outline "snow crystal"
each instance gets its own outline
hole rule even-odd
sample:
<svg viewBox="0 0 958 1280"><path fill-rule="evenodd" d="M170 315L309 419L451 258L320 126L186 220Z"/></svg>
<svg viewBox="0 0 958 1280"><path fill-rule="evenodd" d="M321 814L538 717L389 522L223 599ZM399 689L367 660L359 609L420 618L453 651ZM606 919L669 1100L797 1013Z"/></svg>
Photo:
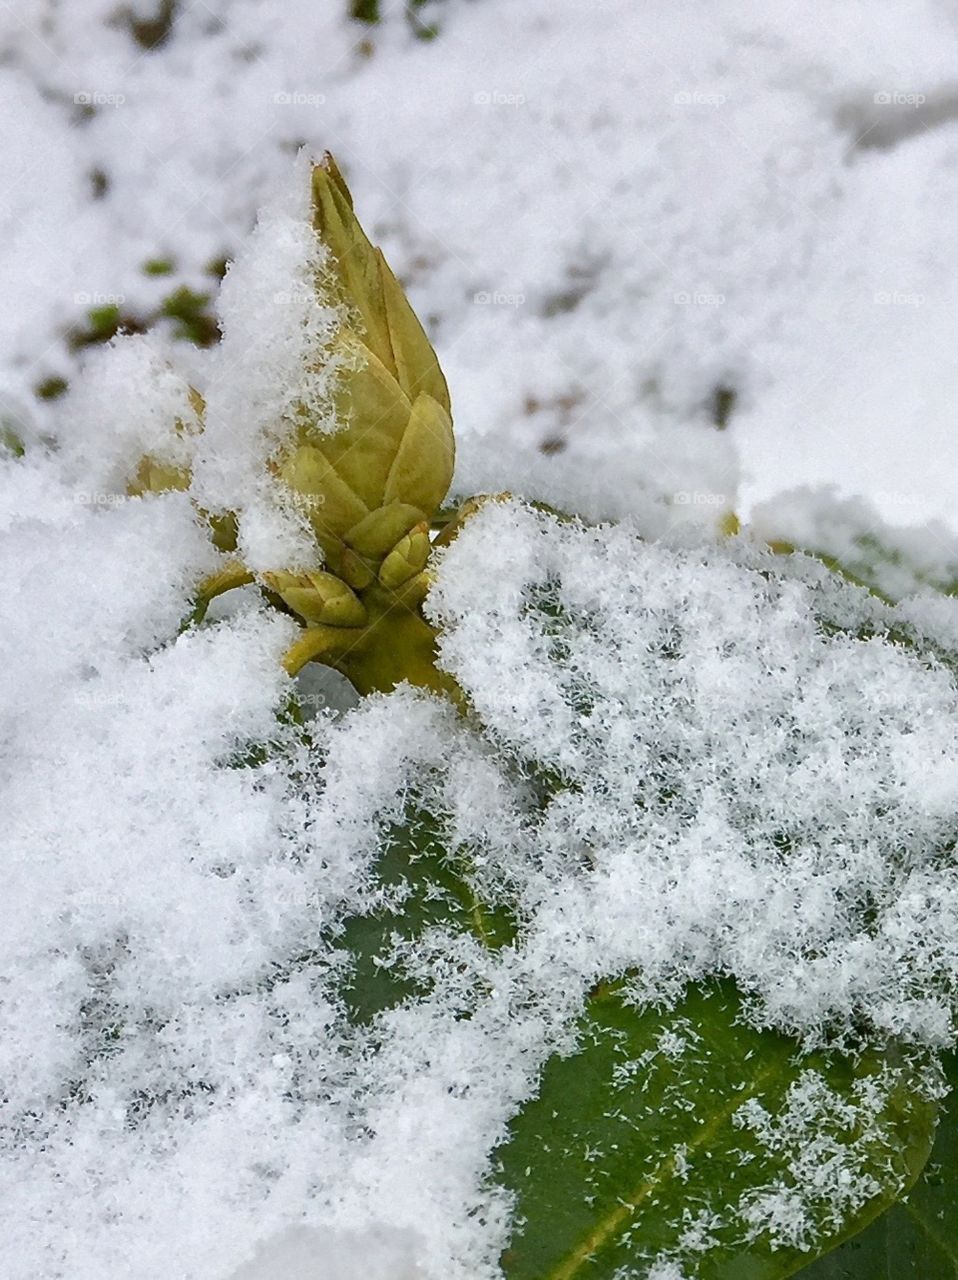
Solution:
<svg viewBox="0 0 958 1280"><path fill-rule="evenodd" d="M122 494L135 477L139 463L147 455L166 467L188 469L192 463L193 445L200 424L187 381L171 367L161 349L149 337L137 335L115 338L110 344L89 352L81 378L63 406L70 427L62 452L66 473L77 488L78 500L109 505L108 494Z"/></svg>
<svg viewBox="0 0 958 1280"><path fill-rule="evenodd" d="M883 1188L873 1175L861 1171L884 1141L879 1120L900 1084L899 1074L887 1067L881 1073L856 1080L849 1097L836 1094L816 1071L804 1070L789 1088L783 1108L773 1117L753 1098L733 1114L733 1124L752 1131L771 1155L788 1159L788 1181L751 1191L738 1211L752 1238L767 1236L773 1247L813 1249L822 1228L833 1234ZM890 1150L883 1161L891 1169L894 1162ZM899 1170L899 1187L905 1184L906 1172Z"/></svg>
<svg viewBox="0 0 958 1280"><path fill-rule="evenodd" d="M655 1263L647 1272L644 1280L689 1280L687 1273L675 1262L668 1260L663 1260ZM622 1280L628 1280L623 1275Z"/></svg>

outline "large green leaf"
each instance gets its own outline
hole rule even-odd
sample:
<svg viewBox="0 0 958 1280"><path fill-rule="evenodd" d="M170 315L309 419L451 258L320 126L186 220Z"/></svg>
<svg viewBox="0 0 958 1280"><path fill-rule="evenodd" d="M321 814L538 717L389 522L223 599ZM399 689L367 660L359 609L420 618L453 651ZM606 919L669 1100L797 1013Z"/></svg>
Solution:
<svg viewBox="0 0 958 1280"><path fill-rule="evenodd" d="M501 1262L508 1280L618 1280L645 1275L654 1262L673 1261L683 1276L714 1280L779 1280L866 1225L916 1178L931 1149L936 1109L923 1087L928 1065L892 1049L850 1056L800 1053L793 1039L744 1025L740 999L732 983L692 989L673 1012L635 1009L622 982L600 986L591 996L576 1053L547 1062L538 1096L519 1113L497 1158L499 1180L516 1196L516 1230Z"/></svg>
<svg viewBox="0 0 958 1280"><path fill-rule="evenodd" d="M336 940L336 946L348 953L347 978L343 996L352 1020L363 1022L409 998L424 994L422 978L410 973L406 957L432 927L471 934L492 950L512 941L516 927L505 907L492 908L479 901L466 852L449 853L439 820L422 811L413 811L408 821L391 826L383 837L383 851L376 864L366 912L351 916Z"/></svg>
<svg viewBox="0 0 958 1280"><path fill-rule="evenodd" d="M931 1157L910 1192L858 1235L801 1272L801 1280L958 1280L958 1097L953 1093L945 1102ZM946 1074L953 1090L958 1086L958 1059L955 1054L946 1056Z"/></svg>

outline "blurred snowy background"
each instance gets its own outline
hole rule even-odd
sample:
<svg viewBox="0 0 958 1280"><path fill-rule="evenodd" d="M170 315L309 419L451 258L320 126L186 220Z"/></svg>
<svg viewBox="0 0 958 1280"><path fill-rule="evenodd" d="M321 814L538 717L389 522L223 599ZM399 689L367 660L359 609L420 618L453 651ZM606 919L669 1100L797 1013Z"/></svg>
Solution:
<svg viewBox="0 0 958 1280"><path fill-rule="evenodd" d="M839 0L817 11L789 0L646 5L633 1L353 0L351 17L347 0L274 4L261 0L6 0L0 4L0 279L0 410L10 423L32 418L48 434L69 432L69 389L85 349L120 328L150 327L166 340L216 341L216 281L301 146L335 151L365 223L400 275L432 333L454 394L462 491L521 486L592 514L615 516L653 503L679 517L710 517L734 504L742 515L786 489L834 484L837 498L865 497L893 525L958 524L955 303L958 298L958 5L951 0ZM758 517L763 532L811 540L811 521L868 526L871 507L834 507L805 495ZM921 541L942 550L950 540L941 526Z"/></svg>

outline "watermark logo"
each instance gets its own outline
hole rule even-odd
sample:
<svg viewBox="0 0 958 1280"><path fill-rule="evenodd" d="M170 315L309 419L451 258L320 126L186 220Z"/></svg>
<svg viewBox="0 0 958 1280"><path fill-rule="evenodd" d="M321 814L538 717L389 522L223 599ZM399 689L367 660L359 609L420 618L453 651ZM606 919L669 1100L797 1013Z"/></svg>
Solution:
<svg viewBox="0 0 958 1280"><path fill-rule="evenodd" d="M274 899L275 905L299 908L316 908L320 906L320 896L316 890L285 890L276 894Z"/></svg>
<svg viewBox="0 0 958 1280"><path fill-rule="evenodd" d="M272 298L273 304L285 306L319 306L315 293L305 289L294 289L285 291L279 291L273 294Z"/></svg>
<svg viewBox="0 0 958 1280"><path fill-rule="evenodd" d="M886 306L905 306L918 307L924 305L926 299L926 295L916 292L912 293L899 291L889 291L883 290L875 293L873 298L874 304Z"/></svg>
<svg viewBox="0 0 958 1280"><path fill-rule="evenodd" d="M308 93L296 91L292 92L281 91L273 94L272 100L275 105L319 107L325 104L327 100L325 94L319 93Z"/></svg>
<svg viewBox="0 0 958 1280"><path fill-rule="evenodd" d="M872 496L875 503L881 506L913 507L923 504L924 500L922 496L913 492L884 490L875 492Z"/></svg>
<svg viewBox="0 0 958 1280"><path fill-rule="evenodd" d="M716 507L729 505L725 494L708 491L696 491L678 491L673 496L674 505L701 507Z"/></svg>
<svg viewBox="0 0 958 1280"><path fill-rule="evenodd" d="M326 495L321 493L317 494L305 493L290 488L283 496L285 504L294 511L308 518L319 511L326 504Z"/></svg>
<svg viewBox="0 0 958 1280"><path fill-rule="evenodd" d="M74 94L74 104L78 106L91 107L99 107L104 106L118 108L127 101L125 94L113 92L82 91Z"/></svg>
<svg viewBox="0 0 958 1280"><path fill-rule="evenodd" d="M138 500L134 495L130 495L108 492L77 491L74 495L74 503L79 506L87 506L95 508L109 508L118 507L132 501Z"/></svg>
<svg viewBox="0 0 958 1280"><path fill-rule="evenodd" d="M124 294L91 292L79 292L74 295L74 303L79 306L92 307L123 306L127 298Z"/></svg>
<svg viewBox="0 0 958 1280"><path fill-rule="evenodd" d="M499 90L477 91L473 96L474 105L487 106L503 106L518 107L524 105L527 101L526 94L506 92Z"/></svg>
<svg viewBox="0 0 958 1280"><path fill-rule="evenodd" d="M873 100L876 105L909 106L915 108L922 106L927 100L926 94L899 90L883 90L875 93Z"/></svg>
<svg viewBox="0 0 958 1280"><path fill-rule="evenodd" d="M724 105L728 100L727 95L720 92L712 92L696 90L683 90L674 94L673 101L675 105L712 106Z"/></svg>
<svg viewBox="0 0 958 1280"><path fill-rule="evenodd" d="M121 899L118 895L90 889L83 889L75 893L72 897L72 904L77 907L112 907L117 908L121 906Z"/></svg>
<svg viewBox="0 0 958 1280"><path fill-rule="evenodd" d="M524 293L502 291L498 290L490 291L483 290L473 294L473 301L475 305L518 307L524 304L526 299Z"/></svg>
<svg viewBox="0 0 958 1280"><path fill-rule="evenodd" d="M104 707L113 707L125 705L125 699L121 694L100 689L85 688L74 691L73 701L76 706L92 709Z"/></svg>
<svg viewBox="0 0 958 1280"><path fill-rule="evenodd" d="M674 303L678 305L713 306L719 306L725 304L726 298L724 294L695 290L697 291L679 291L673 297Z"/></svg>
<svg viewBox="0 0 958 1280"><path fill-rule="evenodd" d="M297 690L295 697L297 704L304 708L316 711L323 709L329 706L329 701L326 695L322 693L304 693Z"/></svg>

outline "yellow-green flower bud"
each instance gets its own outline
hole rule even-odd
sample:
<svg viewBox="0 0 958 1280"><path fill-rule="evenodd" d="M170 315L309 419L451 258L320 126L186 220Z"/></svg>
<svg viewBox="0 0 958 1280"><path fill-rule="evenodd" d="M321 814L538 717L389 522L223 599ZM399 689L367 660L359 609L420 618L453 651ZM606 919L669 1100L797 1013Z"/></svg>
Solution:
<svg viewBox="0 0 958 1280"><path fill-rule="evenodd" d="M289 508L310 527L323 557L322 570L265 572L257 578L274 605L281 602L307 624L283 660L291 676L310 660L326 661L347 676L359 691L390 690L403 680L463 698L454 681L436 666L436 633L419 608L429 587L430 528L440 510L453 476L454 446L448 390L432 346L380 251L371 245L354 215L349 191L330 156L312 174L313 228L328 252L316 270L316 291L325 317L321 343L302 364L303 373L322 371L322 395L303 395L291 419L295 426L266 464L273 478L286 485ZM195 618L200 618L208 600L229 587L250 581L253 576L237 558L202 584ZM235 520L226 530L231 546L237 543Z"/></svg>
<svg viewBox="0 0 958 1280"><path fill-rule="evenodd" d="M296 574L281 571L263 574L262 582L308 623L347 627L362 626L367 620L367 611L357 596L340 578L322 571L312 571Z"/></svg>
<svg viewBox="0 0 958 1280"><path fill-rule="evenodd" d="M432 519L453 478L454 448L448 390L432 346L380 251L371 245L354 214L350 194L331 156L313 170L314 227L331 253L326 275L317 283L325 296L342 309L343 321L329 354L339 369L333 399L339 429L330 433L307 421L299 427L296 440L277 463L278 475L298 496L332 572L343 574L360 589L375 576L395 545L415 527ZM359 558L369 575L356 565Z"/></svg>
<svg viewBox="0 0 958 1280"><path fill-rule="evenodd" d="M388 589L395 589L423 570L427 561L431 547L428 526L424 523L417 526L398 542L382 563L379 573L379 582Z"/></svg>

